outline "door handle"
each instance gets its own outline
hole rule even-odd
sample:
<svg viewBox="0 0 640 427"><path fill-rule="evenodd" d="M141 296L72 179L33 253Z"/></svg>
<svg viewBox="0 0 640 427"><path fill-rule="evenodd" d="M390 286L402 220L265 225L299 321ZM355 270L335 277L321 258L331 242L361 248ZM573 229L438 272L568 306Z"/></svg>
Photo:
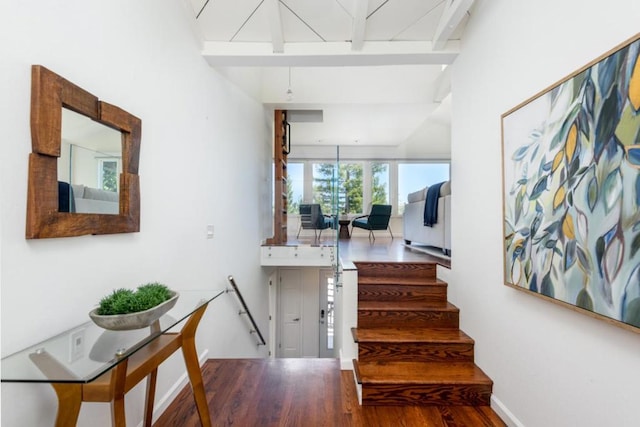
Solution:
<svg viewBox="0 0 640 427"><path fill-rule="evenodd" d="M295 318L291 320L295 321L299 321L301 319L299 318Z"/></svg>
<svg viewBox="0 0 640 427"><path fill-rule="evenodd" d="M325 316L325 310L323 309L321 309L320 316L320 317L322 320Z"/></svg>

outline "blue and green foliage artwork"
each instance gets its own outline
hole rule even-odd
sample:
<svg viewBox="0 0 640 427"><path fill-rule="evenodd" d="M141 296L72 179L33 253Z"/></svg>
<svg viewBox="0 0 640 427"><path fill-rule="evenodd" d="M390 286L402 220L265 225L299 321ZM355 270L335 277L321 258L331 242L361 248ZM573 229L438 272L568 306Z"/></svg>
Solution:
<svg viewBox="0 0 640 427"><path fill-rule="evenodd" d="M570 304L640 329L640 33L621 48L503 116L504 234L506 283Z"/></svg>

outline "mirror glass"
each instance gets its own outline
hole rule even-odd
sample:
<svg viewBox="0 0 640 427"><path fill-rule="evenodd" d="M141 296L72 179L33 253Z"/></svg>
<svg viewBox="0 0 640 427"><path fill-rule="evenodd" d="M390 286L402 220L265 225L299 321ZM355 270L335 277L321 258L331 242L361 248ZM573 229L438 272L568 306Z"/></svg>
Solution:
<svg viewBox="0 0 640 427"><path fill-rule="evenodd" d="M62 108L62 115L61 155L58 159L59 212L93 213L119 215L119 192L120 176L122 172L122 136L120 132L66 108Z"/></svg>

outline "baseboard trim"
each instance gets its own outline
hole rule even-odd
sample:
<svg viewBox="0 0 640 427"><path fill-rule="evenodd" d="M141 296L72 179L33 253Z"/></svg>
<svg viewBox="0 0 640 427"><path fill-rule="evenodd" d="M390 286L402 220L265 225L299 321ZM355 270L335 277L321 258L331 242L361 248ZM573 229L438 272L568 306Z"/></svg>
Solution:
<svg viewBox="0 0 640 427"><path fill-rule="evenodd" d="M157 422L157 418L165 412L169 406L175 399L179 393L188 383L188 373L185 371L161 398L156 400L156 405L154 405L153 418L153 423ZM205 349L199 357L199 363L201 367L207 359L208 353L208 349ZM137 427L143 427L144 420L141 420Z"/></svg>
<svg viewBox="0 0 640 427"><path fill-rule="evenodd" d="M339 355L341 370L351 370L353 369L353 365L352 358L345 357L341 348L339 351Z"/></svg>
<svg viewBox="0 0 640 427"><path fill-rule="evenodd" d="M521 422L515 416L503 403L503 402L494 395L492 395L491 400L491 407L509 427L525 427L525 425Z"/></svg>
<svg viewBox="0 0 640 427"><path fill-rule="evenodd" d="M403 246L409 249L429 255L438 258L451 262L451 256L445 255L442 251L442 249L430 246L424 245L418 246L410 244L402 243Z"/></svg>

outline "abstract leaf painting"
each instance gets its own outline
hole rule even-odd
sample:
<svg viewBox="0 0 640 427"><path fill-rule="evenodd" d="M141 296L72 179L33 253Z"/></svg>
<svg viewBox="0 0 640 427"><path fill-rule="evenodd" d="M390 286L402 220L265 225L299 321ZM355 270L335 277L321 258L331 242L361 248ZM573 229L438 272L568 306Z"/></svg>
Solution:
<svg viewBox="0 0 640 427"><path fill-rule="evenodd" d="M640 333L640 33L578 71L506 113L502 117L504 240L505 283L516 288L547 297L553 301L567 304Z"/></svg>

